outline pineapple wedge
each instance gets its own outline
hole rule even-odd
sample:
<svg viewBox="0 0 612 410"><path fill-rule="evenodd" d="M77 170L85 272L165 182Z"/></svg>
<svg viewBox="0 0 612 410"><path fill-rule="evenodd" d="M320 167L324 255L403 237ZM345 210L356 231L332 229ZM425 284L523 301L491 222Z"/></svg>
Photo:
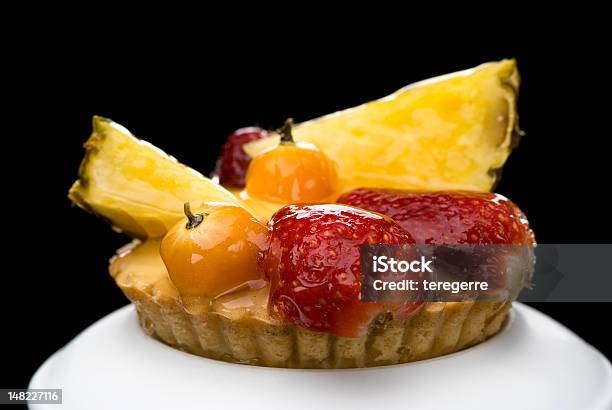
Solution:
<svg viewBox="0 0 612 410"><path fill-rule="evenodd" d="M183 216L183 203L187 201L194 202L208 201L238 203L237 198L228 191L196 171L180 163L152 145L133 136L128 130L111 120L95 116L93 120L93 132L85 144L86 153L79 170L79 177L69 191L69 198L78 206L109 221L115 229L139 238L159 238Z"/></svg>
<svg viewBox="0 0 612 410"><path fill-rule="evenodd" d="M300 124L294 131L296 140L306 140L317 145L338 162L340 183L338 193L362 186L395 188L491 190L505 161L516 144L519 136L516 103L519 78L514 60L503 60L408 86L385 98ZM182 215L183 202L211 201L237 203L264 220L283 205L264 202L247 196L245 192L233 194L149 144L136 138L126 129L108 119L94 117L94 131L85 145L86 153L79 171L79 178L70 189L69 197L77 205L110 221L113 227L132 236L144 238L160 238ZM278 135L245 145L245 149L252 157L278 142Z"/></svg>
<svg viewBox="0 0 612 410"><path fill-rule="evenodd" d="M304 140L315 144L339 164L339 193L359 187L413 188L431 190L463 189L489 192L494 186L501 168L518 141L519 134L516 110L516 102L519 78L515 60L503 60L407 86L385 98L296 125L293 133L296 140ZM278 135L246 144L245 151L253 157L278 142Z"/></svg>

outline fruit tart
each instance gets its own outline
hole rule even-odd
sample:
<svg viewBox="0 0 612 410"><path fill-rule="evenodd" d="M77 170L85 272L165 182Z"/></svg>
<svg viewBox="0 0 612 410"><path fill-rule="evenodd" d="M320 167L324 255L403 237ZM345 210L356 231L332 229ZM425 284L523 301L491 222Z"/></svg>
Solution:
<svg viewBox="0 0 612 410"><path fill-rule="evenodd" d="M482 342L499 331L518 292L528 283L532 260L504 265L509 274L499 284L507 290L503 299L444 302L411 300L398 303L361 301L361 244L411 245L416 244L536 244L524 214L509 200L491 191L508 156L518 141L516 102L519 78L514 60L505 60L406 86L388 97L303 123L288 121L276 132L253 127L238 129L226 142L211 179L180 163L109 119L94 117L93 132L85 144L86 153L69 196L73 203L104 220L133 239L110 260L110 274L136 309L142 330L166 344L200 356L239 363L292 368L344 368L377 366L415 361L448 354Z"/></svg>

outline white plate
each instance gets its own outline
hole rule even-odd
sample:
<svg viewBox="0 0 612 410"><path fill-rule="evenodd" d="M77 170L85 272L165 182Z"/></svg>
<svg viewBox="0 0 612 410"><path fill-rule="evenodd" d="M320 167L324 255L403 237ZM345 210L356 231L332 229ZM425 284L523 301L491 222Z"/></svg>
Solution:
<svg viewBox="0 0 612 410"><path fill-rule="evenodd" d="M97 322L52 356L39 368L30 383L30 388L63 388L63 409L255 409L374 409L379 408L426 409L443 408L492 409L612 409L612 366L603 355L556 321L527 306L516 303L509 322L500 334L480 345L445 357L407 364L366 369L330 370L289 370L230 364L194 356L171 348L145 335L140 329L132 306L123 307ZM31 409L44 409L45 405L32 405ZM46 405L52 410L59 406Z"/></svg>

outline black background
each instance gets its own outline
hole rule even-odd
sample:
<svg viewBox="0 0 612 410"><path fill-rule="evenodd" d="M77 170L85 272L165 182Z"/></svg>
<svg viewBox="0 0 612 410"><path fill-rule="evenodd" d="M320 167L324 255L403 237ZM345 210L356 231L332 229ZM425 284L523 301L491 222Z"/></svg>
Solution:
<svg viewBox="0 0 612 410"><path fill-rule="evenodd" d="M288 115L300 121L381 97L409 83L504 57L516 57L522 77L519 111L526 136L509 159L497 191L511 198L526 212L540 243L610 243L609 168L610 137L607 68L603 62L602 32L590 31L577 38L563 27L558 31L540 30L540 35L509 36L505 40L484 29L471 35L448 34L443 39L426 44L420 40L425 32L413 30L357 33L345 32L337 37L316 36L271 48L272 41L287 36L287 26L263 38L251 35L261 27L254 21L233 41L234 25L186 44L185 39L169 41L163 34L152 38L143 33L110 43L102 35L83 44L77 41L83 32L76 30L58 39L37 38L36 47L22 47L20 56L28 58L11 81L17 92L12 104L19 111L10 119L16 130L4 137L5 183L10 193L6 200L8 225L4 240L6 264L2 294L4 318L0 387L25 388L33 372L47 357L96 320L128 302L107 274L108 257L128 240L79 209L72 208L66 197L83 153L81 145L89 135L93 113L109 117L203 173L211 171L221 144L232 129L253 124L277 128ZM546 303L537 306L578 333L610 357L612 349L605 336L612 305ZM491 46L482 43L492 36Z"/></svg>

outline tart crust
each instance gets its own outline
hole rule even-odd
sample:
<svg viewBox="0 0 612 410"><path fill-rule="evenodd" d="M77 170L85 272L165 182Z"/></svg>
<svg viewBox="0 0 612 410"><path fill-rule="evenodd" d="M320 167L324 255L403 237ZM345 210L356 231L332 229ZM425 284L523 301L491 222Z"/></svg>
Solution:
<svg viewBox="0 0 612 410"><path fill-rule="evenodd" d="M461 350L484 341L499 331L511 306L511 302L440 302L426 303L418 313L406 320L395 320L382 315L373 323L366 334L358 338L341 337L326 333L310 331L299 326L276 323L267 314L268 287L235 293L211 302L202 300L183 301L173 286L158 252L159 242L150 241L143 244L137 241L119 250L111 261L110 272L117 284L136 308L141 326L146 333L173 347L201 356L231 362L274 367L297 368L342 368L367 367L411 362L440 356Z"/></svg>

